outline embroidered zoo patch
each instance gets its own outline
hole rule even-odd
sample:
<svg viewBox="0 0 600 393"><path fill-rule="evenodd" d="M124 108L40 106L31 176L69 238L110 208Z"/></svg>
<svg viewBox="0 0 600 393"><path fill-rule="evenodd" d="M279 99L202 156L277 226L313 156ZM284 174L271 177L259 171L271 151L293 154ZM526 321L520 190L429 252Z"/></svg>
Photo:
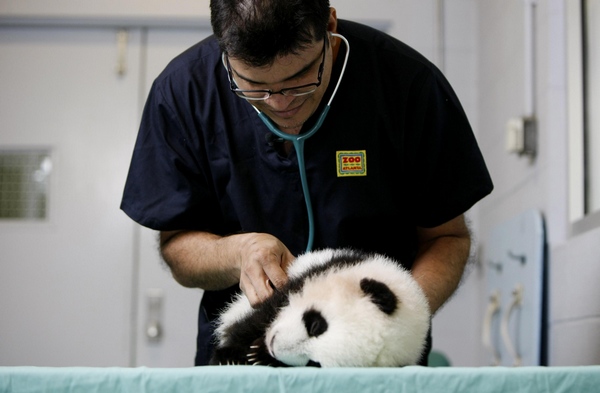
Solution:
<svg viewBox="0 0 600 393"><path fill-rule="evenodd" d="M366 159L366 150L360 150L358 151L337 151L336 155L337 177L353 176L367 176Z"/></svg>

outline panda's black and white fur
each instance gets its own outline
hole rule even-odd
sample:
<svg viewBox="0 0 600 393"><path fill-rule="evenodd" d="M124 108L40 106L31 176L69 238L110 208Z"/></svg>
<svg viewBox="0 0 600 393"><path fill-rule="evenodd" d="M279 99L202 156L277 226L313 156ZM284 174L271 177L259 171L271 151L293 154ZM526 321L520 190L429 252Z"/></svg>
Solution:
<svg viewBox="0 0 600 393"><path fill-rule="evenodd" d="M367 254L349 249L326 249L306 253L298 257L288 269L289 280L286 286L276 291L273 296L253 309L244 295L239 295L221 314L216 327L216 348L210 364L261 364L275 366L368 367L391 367L417 364L423 352L429 327L430 315L427 301L421 289L408 271L395 261L379 254Z"/></svg>

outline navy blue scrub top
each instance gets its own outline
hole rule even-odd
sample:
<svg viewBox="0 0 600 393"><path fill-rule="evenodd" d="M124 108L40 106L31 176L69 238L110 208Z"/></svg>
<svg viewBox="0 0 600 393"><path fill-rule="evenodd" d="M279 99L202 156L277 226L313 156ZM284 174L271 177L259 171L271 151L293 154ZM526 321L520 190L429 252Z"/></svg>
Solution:
<svg viewBox="0 0 600 393"><path fill-rule="evenodd" d="M469 123L458 99L446 79L432 63L403 43L374 29L339 19L338 32L349 40L351 48L345 75L321 129L305 142L306 170L316 229L313 249L346 246L387 254L410 268L416 253L416 226L435 227L463 213L492 191L493 185ZM136 222L156 230L203 230L222 235L244 232L265 232L275 235L296 255L305 250L308 238L308 221L296 154L284 155L250 104L231 92L216 40L211 36L192 47L172 61L154 82L145 107L122 200L121 208ZM212 320L236 287L229 290L204 293L200 318ZM328 100L340 74L344 50L342 44L331 81L320 108L305 126L310 127Z"/></svg>

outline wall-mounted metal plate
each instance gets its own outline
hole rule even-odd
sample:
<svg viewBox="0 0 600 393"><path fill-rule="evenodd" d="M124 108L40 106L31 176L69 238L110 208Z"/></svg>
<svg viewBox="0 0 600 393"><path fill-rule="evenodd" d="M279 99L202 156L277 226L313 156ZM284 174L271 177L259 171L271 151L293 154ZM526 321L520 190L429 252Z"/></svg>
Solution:
<svg viewBox="0 0 600 393"><path fill-rule="evenodd" d="M498 304L495 313L489 313L484 324L488 330L484 335L484 343L492 347L492 364L504 366L533 366L544 365L545 361L544 323L545 317L545 236L543 218L537 210L529 210L495 227L492 231L486 245L485 260L487 267L487 292L490 299L494 299Z"/></svg>

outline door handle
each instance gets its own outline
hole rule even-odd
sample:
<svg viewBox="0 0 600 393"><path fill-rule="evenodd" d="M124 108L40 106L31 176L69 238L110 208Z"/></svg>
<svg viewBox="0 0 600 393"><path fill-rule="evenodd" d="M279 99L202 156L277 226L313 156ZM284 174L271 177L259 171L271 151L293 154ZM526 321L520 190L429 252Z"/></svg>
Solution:
<svg viewBox="0 0 600 393"><path fill-rule="evenodd" d="M162 320L164 297L164 291L159 288L152 288L147 291L147 320L145 328L145 333L148 341L154 342L158 342L161 340L164 333Z"/></svg>

